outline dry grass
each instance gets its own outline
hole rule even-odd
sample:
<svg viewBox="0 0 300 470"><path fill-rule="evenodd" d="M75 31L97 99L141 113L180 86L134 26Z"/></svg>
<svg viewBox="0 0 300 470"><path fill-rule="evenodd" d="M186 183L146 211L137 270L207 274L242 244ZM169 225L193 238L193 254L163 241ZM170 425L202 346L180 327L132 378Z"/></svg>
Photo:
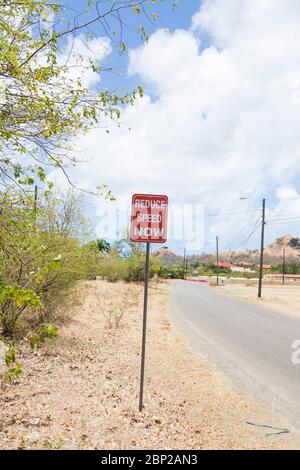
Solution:
<svg viewBox="0 0 300 470"><path fill-rule="evenodd" d="M237 448L241 449L295 447L292 436L284 435L266 439L265 429L247 426L246 421L272 424L272 419L258 406L231 389L211 366L191 351L186 341L171 324L168 317L169 298L172 284L167 282L150 288L148 335L145 386L145 408L143 413L137 412L138 404L143 288L119 283L110 285L102 281L86 283L81 290L81 302L72 313L73 320L62 328L59 337L32 354L24 352L24 375L18 384L4 386L0 397L0 449L136 449L182 449ZM122 314L116 327L113 303L120 305Z"/></svg>
<svg viewBox="0 0 300 470"><path fill-rule="evenodd" d="M300 304L300 286L282 285L263 285L262 296L260 300L257 295L257 286L237 284L228 284L220 287L222 293L223 292L238 297L242 299L262 305L276 310L283 313L299 316L300 312L299 306Z"/></svg>

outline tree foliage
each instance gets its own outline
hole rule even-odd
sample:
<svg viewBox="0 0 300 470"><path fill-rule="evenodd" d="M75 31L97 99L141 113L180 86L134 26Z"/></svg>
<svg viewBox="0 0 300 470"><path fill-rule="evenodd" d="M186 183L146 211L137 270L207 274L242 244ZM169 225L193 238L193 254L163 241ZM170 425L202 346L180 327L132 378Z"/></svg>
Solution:
<svg viewBox="0 0 300 470"><path fill-rule="evenodd" d="M125 257L114 249L107 254L103 255L99 267L99 275L111 282L115 282L119 280L122 280L126 282L141 282L144 280L145 272L145 254L141 252L132 253ZM149 277L153 278L155 274L160 273L160 264L158 258L151 257L150 262Z"/></svg>
<svg viewBox="0 0 300 470"><path fill-rule="evenodd" d="M90 58L80 56L75 50L78 37L88 46L94 37L93 25L101 26L104 35L121 54L126 53L126 29L131 28L128 22L129 12L152 23L158 19L154 12L146 10L158 2L170 0L88 0L86 10L77 11L62 0L0 0L0 334L6 337L13 337L18 329L30 325L33 333L30 337L32 348L58 332L49 322L53 313L63 300L71 286L80 279L91 279L102 273L111 279L139 280L143 278L143 255L134 249L130 257L122 258L104 242L87 243L89 236L83 216L80 197L71 190L67 195L53 190L53 185L46 180L50 169L61 169L70 184L69 167L78 163L71 146L75 140L106 118L119 121L123 104L133 104L143 92L140 86L132 90L90 89L82 78L87 70L101 76L113 70ZM18 377L22 371L13 345L7 352L8 377ZM101 184L95 193L111 200L115 199L106 184ZM44 193L37 198L31 188L38 180L44 188ZM143 40L148 40L145 26L141 24L136 30ZM153 260L151 273L157 272L157 264Z"/></svg>
<svg viewBox="0 0 300 470"><path fill-rule="evenodd" d="M68 211L64 213L58 209L67 202L58 200L56 204L47 205L47 196L41 199L36 206L30 196L25 196L21 193L11 192L0 197L2 210L0 218L0 323L3 335L12 336L20 319L39 324L47 319L64 297L69 288L79 279L88 279L96 276L100 258L100 254L95 247L82 243L82 232L87 223L83 219L81 225L77 216L78 210L76 197L69 193ZM74 219L77 224L77 235L74 231ZM45 223L45 219L52 222L51 227Z"/></svg>
<svg viewBox="0 0 300 470"><path fill-rule="evenodd" d="M153 21L152 17L146 9L147 4L152 5L157 0L131 0L114 2L110 0L89 1L87 10L74 13L71 7L58 0L0 0L0 182L5 186L11 181L22 185L33 184L35 177L45 182L48 165L60 168L68 178L67 166L76 163L76 159L70 156L70 143L78 134L86 132L105 116L115 119L120 117L120 106L125 103L134 103L137 94L143 95L141 86L129 92L104 90L94 91L88 90L81 80L82 70L87 68L100 75L109 70L91 59L87 61L79 55L74 59L75 52L72 47L72 42L79 33L84 35L87 46L93 35L92 28L94 24L99 24L110 41L123 53L126 49L124 33L127 25L122 18L126 12L131 11L138 15L144 14L148 20ZM141 27L142 36L147 39L145 28ZM64 16L71 18L68 22L64 21ZM66 40L71 47L66 49Z"/></svg>
<svg viewBox="0 0 300 470"><path fill-rule="evenodd" d="M99 252L104 253L109 253L110 249L111 251L111 247L110 243L106 240L102 238L101 240L99 237L96 241L97 249L98 247Z"/></svg>

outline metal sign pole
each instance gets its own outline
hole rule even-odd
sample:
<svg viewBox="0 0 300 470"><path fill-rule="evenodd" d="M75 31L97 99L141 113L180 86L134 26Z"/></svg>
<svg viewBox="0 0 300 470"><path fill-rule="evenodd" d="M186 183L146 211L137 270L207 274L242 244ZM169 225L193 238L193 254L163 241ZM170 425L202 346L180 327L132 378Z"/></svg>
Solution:
<svg viewBox="0 0 300 470"><path fill-rule="evenodd" d="M145 269L144 292L144 299L143 322L143 326L142 345L141 364L140 387L139 408L140 413L143 408L143 402L144 382L145 360L146 341L147 323L147 316L148 296L149 274L149 269L150 249L150 245L149 241L146 245L146 262Z"/></svg>

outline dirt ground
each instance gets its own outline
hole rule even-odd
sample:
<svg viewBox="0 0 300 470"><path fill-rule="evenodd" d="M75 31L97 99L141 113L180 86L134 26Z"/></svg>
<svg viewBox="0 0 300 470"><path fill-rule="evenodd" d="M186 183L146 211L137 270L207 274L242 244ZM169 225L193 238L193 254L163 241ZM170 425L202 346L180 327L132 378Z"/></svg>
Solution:
<svg viewBox="0 0 300 470"><path fill-rule="evenodd" d="M259 300L257 293L257 285L253 286L249 285L235 284L227 284L220 287L222 292L232 295L251 302L254 302L261 305L272 308L283 313L300 316L300 311L299 307L300 303L300 286L286 285L264 285L262 291L262 298Z"/></svg>
<svg viewBox="0 0 300 470"><path fill-rule="evenodd" d="M49 342L33 353L23 346L24 351L22 360L24 372L18 384L2 384L0 402L0 449L243 449L298 448L299 438L289 433L267 437L267 433L276 431L246 423L276 425L276 421L257 405L233 390L207 362L191 351L184 337L170 324L168 314L172 283L168 282L150 287L148 334L145 388L145 408L142 414L138 412L138 404L143 290L142 286L129 286L125 284L109 284L102 281L94 281L81 286L73 296L80 295L82 302L70 313L71 321L61 328L59 337Z"/></svg>

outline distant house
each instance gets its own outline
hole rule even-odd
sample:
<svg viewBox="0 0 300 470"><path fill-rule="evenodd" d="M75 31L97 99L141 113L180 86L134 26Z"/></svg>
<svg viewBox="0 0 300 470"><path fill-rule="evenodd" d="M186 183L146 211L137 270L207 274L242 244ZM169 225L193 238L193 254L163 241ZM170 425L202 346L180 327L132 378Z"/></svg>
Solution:
<svg viewBox="0 0 300 470"><path fill-rule="evenodd" d="M219 268L230 268L230 269L238 267L237 265L227 262L221 261L218 263L214 263L215 266L219 266Z"/></svg>
<svg viewBox="0 0 300 470"><path fill-rule="evenodd" d="M264 264L263 265L263 269L266 270L270 270L272 267L272 265ZM258 263L257 265L256 265L258 269L260 266Z"/></svg>
<svg viewBox="0 0 300 470"><path fill-rule="evenodd" d="M254 265L254 263L253 262L245 261L240 261L238 264L241 266L248 268L253 267Z"/></svg>
<svg viewBox="0 0 300 470"><path fill-rule="evenodd" d="M254 266L252 265L254 264L249 263L249 268L247 264L247 266L241 265L241 263L237 264L235 264L228 262L221 261L220 263L219 261L219 268L227 268L231 270L231 272L238 272L242 273L247 272L253 272L253 271L250 267ZM214 263L215 266L217 266L217 263Z"/></svg>

